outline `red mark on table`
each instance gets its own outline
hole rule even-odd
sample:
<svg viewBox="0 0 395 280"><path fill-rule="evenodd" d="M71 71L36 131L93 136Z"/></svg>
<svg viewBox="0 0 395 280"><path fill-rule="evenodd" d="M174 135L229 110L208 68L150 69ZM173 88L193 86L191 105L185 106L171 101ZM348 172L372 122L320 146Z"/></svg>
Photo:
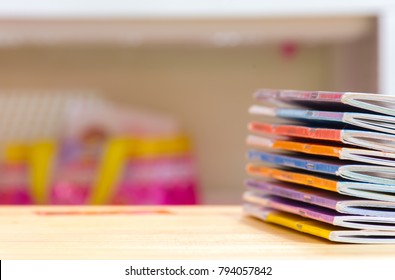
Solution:
<svg viewBox="0 0 395 280"><path fill-rule="evenodd" d="M34 214L44 216L58 216L67 215L86 216L109 215L138 215L167 214L171 214L171 212L167 210L163 209L158 209L160 210L69 210L65 211L59 210L52 210L34 211Z"/></svg>

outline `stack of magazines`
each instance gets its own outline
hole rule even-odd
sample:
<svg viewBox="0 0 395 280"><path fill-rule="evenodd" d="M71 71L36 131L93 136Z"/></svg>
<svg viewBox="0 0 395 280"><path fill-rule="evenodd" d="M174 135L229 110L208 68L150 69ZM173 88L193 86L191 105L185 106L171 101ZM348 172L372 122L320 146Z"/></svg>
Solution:
<svg viewBox="0 0 395 280"><path fill-rule="evenodd" d="M395 96L372 94L341 92L331 92L261 89L254 94L255 104L249 110L254 120L248 124L249 134L247 138L248 152L248 163L246 168L249 178L245 182L246 190L243 196L245 213L258 219L338 242L355 243L395 243Z"/></svg>

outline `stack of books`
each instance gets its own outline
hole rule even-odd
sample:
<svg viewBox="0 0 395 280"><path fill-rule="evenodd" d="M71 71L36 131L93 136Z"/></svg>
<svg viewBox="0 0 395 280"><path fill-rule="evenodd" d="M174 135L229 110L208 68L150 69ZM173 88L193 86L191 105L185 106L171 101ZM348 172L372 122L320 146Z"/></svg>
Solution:
<svg viewBox="0 0 395 280"><path fill-rule="evenodd" d="M248 124L249 134L247 141L249 162L246 169L250 178L245 181L246 190L243 196L245 213L258 219L338 242L355 243L395 243L395 96L359 93L276 90L260 89L254 94L255 102L249 111L255 119Z"/></svg>

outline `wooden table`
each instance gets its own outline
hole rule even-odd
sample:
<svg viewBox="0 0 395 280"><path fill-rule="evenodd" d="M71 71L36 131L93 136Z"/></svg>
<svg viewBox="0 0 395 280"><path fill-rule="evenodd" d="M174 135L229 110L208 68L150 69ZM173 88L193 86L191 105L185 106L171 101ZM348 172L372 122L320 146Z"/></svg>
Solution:
<svg viewBox="0 0 395 280"><path fill-rule="evenodd" d="M259 259L317 259L340 258L395 258L395 245L362 245L338 244L285 229L276 225L266 224L252 218L242 217L241 206L196 207L10 207L0 207L0 259Z"/></svg>

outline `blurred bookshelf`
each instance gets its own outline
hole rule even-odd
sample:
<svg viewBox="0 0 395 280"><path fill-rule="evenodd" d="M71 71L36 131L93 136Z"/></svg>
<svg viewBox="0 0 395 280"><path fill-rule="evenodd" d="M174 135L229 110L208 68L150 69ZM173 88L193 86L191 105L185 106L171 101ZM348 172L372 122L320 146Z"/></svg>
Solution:
<svg viewBox="0 0 395 280"><path fill-rule="evenodd" d="M0 73L3 90L21 89L28 90L88 89L99 92L106 98L112 101L169 115L180 121L192 141L197 162L198 180L202 194L202 202L216 204L240 203L244 173L244 141L248 116L245 109L251 102L251 92L260 87L375 92L390 94L395 92L395 55L391 52L395 47L395 5L389 1L328 1L317 3L312 1L168 1L162 4L155 1L132 1L115 3L108 1L39 1L33 6L26 1L19 0L0 3Z"/></svg>

